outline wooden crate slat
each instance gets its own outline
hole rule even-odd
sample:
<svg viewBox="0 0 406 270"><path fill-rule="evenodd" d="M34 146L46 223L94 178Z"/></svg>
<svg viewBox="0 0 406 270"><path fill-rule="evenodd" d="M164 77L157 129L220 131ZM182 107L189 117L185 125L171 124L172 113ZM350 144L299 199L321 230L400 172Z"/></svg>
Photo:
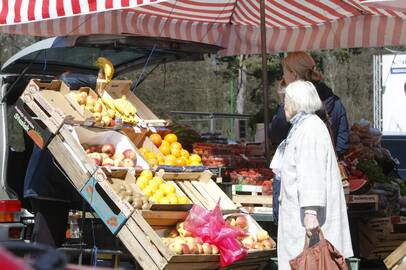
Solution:
<svg viewBox="0 0 406 270"><path fill-rule="evenodd" d="M189 192L193 193L196 198L198 198L199 201L202 202L203 206L207 209L210 209L210 204L206 199L206 198L201 195L195 188L190 181L185 181L184 184L189 190Z"/></svg>
<svg viewBox="0 0 406 270"><path fill-rule="evenodd" d="M213 198L211 193L206 190L200 183L200 181L191 181L192 185L204 196L210 205L210 209L214 209L214 208L216 205L217 201Z"/></svg>
<svg viewBox="0 0 406 270"><path fill-rule="evenodd" d="M137 209L132 215L132 217L131 217L138 225L148 236L150 240L151 240L161 253L167 260L171 259L171 258L174 254L170 251L168 249L162 242L160 238L157 234L146 221L138 211Z"/></svg>
<svg viewBox="0 0 406 270"><path fill-rule="evenodd" d="M244 204L268 204L272 205L272 196L261 196L243 195L233 195L232 197L234 202Z"/></svg>
<svg viewBox="0 0 406 270"><path fill-rule="evenodd" d="M387 268L390 269L392 268L399 263L406 254L406 241L405 241L396 249L386 258L385 258L384 262Z"/></svg>
<svg viewBox="0 0 406 270"><path fill-rule="evenodd" d="M143 247L134 236L126 226L122 226L124 227L119 231L117 235L122 242L137 261L143 268L143 269L154 270L160 270L158 266L157 266Z"/></svg>
<svg viewBox="0 0 406 270"><path fill-rule="evenodd" d="M177 184L175 181L171 181L167 180L166 182L175 186L177 194L181 195L182 196L187 196L183 191Z"/></svg>
<svg viewBox="0 0 406 270"><path fill-rule="evenodd" d="M198 263L174 263L168 264L168 266L164 269L167 270L209 270L218 269L219 265L219 262L202 262Z"/></svg>
<svg viewBox="0 0 406 270"><path fill-rule="evenodd" d="M91 176L89 172L80 164L76 160L73 155L67 154L69 151L67 147L59 136L55 136L49 144L48 147L49 150L68 176L70 181L78 191L82 189Z"/></svg>
<svg viewBox="0 0 406 270"><path fill-rule="evenodd" d="M221 198L220 204L222 209L237 209L237 207L235 204L223 191L213 180L209 180L207 183L203 183L202 181L201 185L204 186L209 193L214 195L215 197L213 198L217 201Z"/></svg>
<svg viewBox="0 0 406 270"><path fill-rule="evenodd" d="M219 255L201 255L203 254L196 255L192 254L188 254L186 255L176 255L171 258L170 262L173 263L182 263L188 263L211 262L216 262L218 266L219 262Z"/></svg>
<svg viewBox="0 0 406 270"><path fill-rule="evenodd" d="M162 270L167 263L166 259L160 254L156 246L152 244L148 237L145 234L140 228L134 220L130 218L125 225L139 242L143 248L147 251L149 255L152 259L157 265Z"/></svg>
<svg viewBox="0 0 406 270"><path fill-rule="evenodd" d="M178 186L185 192L192 201L193 203L202 207L204 207L203 203L194 195L184 183L185 182L177 182Z"/></svg>

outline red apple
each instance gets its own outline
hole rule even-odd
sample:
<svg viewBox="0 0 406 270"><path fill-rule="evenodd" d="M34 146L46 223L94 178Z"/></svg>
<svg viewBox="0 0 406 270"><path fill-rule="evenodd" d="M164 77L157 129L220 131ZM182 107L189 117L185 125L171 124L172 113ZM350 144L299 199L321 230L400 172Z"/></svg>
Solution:
<svg viewBox="0 0 406 270"><path fill-rule="evenodd" d="M134 167L135 165L134 161L131 159L125 158L127 159L125 159L122 161L123 167Z"/></svg>
<svg viewBox="0 0 406 270"><path fill-rule="evenodd" d="M193 243L187 243L187 245L189 248L190 255L191 254L197 254L198 250L197 245Z"/></svg>
<svg viewBox="0 0 406 270"><path fill-rule="evenodd" d="M115 147L111 144L104 144L101 149L101 152L108 154L109 156L113 156L115 152Z"/></svg>
<svg viewBox="0 0 406 270"><path fill-rule="evenodd" d="M250 236L247 237L242 240L242 242L243 246L248 249L252 249L254 245L254 241L252 237Z"/></svg>
<svg viewBox="0 0 406 270"><path fill-rule="evenodd" d="M176 254L181 255L182 253L183 247L182 249L182 244L176 243L174 242L169 245L169 249Z"/></svg>
<svg viewBox="0 0 406 270"><path fill-rule="evenodd" d="M179 236L179 235L176 229L174 229L169 232L169 237L174 238L178 236Z"/></svg>
<svg viewBox="0 0 406 270"><path fill-rule="evenodd" d="M100 166L102 162L102 158L100 154L98 153L89 153L87 154L90 159L96 164L94 165Z"/></svg>
<svg viewBox="0 0 406 270"><path fill-rule="evenodd" d="M116 153L113 155L113 159L116 160L121 160L121 161L125 159L124 155L120 153Z"/></svg>
<svg viewBox="0 0 406 270"><path fill-rule="evenodd" d="M217 254L219 253L219 248L218 250L217 246L213 245L211 245L212 250L212 254L216 255Z"/></svg>
<svg viewBox="0 0 406 270"><path fill-rule="evenodd" d="M94 106L94 112L102 113L101 112L103 111L103 107L101 103L100 102L96 102Z"/></svg>
<svg viewBox="0 0 406 270"><path fill-rule="evenodd" d="M96 152L97 148L95 145L90 145L88 149L90 153Z"/></svg>
<svg viewBox="0 0 406 270"><path fill-rule="evenodd" d="M84 105L86 104L87 93L85 92L80 92L77 96L77 100L79 104Z"/></svg>
<svg viewBox="0 0 406 270"><path fill-rule="evenodd" d="M257 237L257 241L261 242L261 241L269 239L269 235L267 231L263 230L259 231L258 230L256 237Z"/></svg>
<svg viewBox="0 0 406 270"><path fill-rule="evenodd" d="M198 243L196 244L197 248L197 254L204 254L204 252L203 248L201 244Z"/></svg>
<svg viewBox="0 0 406 270"><path fill-rule="evenodd" d="M236 219L236 226L237 226L243 229L246 229L248 226L247 218L244 216L238 216Z"/></svg>
<svg viewBox="0 0 406 270"><path fill-rule="evenodd" d="M102 159L103 160L110 157L109 156L107 153L106 153L99 153Z"/></svg>
<svg viewBox="0 0 406 270"><path fill-rule="evenodd" d="M136 161L136 154L133 150L129 149L128 149L124 151L123 154L125 158L132 159L134 161Z"/></svg>
<svg viewBox="0 0 406 270"><path fill-rule="evenodd" d="M189 245L187 244L181 244L182 249L182 253L185 254L191 254L191 252L189 248Z"/></svg>
<svg viewBox="0 0 406 270"><path fill-rule="evenodd" d="M105 158L104 160L103 158L102 166L112 166L114 165L114 161L110 158Z"/></svg>
<svg viewBox="0 0 406 270"><path fill-rule="evenodd" d="M212 246L210 244L206 243L205 242L202 246L203 252L205 254L212 254Z"/></svg>

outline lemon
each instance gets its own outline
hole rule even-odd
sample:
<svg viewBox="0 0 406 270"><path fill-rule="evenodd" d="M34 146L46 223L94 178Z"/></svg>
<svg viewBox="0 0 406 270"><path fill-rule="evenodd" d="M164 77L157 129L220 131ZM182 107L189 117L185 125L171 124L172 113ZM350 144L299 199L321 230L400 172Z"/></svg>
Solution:
<svg viewBox="0 0 406 270"><path fill-rule="evenodd" d="M202 165L201 162L193 161L191 161L189 166L201 166Z"/></svg>
<svg viewBox="0 0 406 270"><path fill-rule="evenodd" d="M151 181L155 181L159 183L160 184L162 184L164 182L162 177L156 176L154 177L153 177Z"/></svg>
<svg viewBox="0 0 406 270"><path fill-rule="evenodd" d="M152 190L154 192L158 190L160 185L161 185L158 181L154 180L151 180L148 185Z"/></svg>
<svg viewBox="0 0 406 270"><path fill-rule="evenodd" d="M140 175L140 177L144 177L148 180L151 180L153 178L153 174L152 171L148 170L143 170Z"/></svg>
<svg viewBox="0 0 406 270"><path fill-rule="evenodd" d="M197 154L193 154L191 155L190 155L189 159L191 163L193 162L197 163L201 163L201 157Z"/></svg>
<svg viewBox="0 0 406 270"><path fill-rule="evenodd" d="M184 158L188 159L190 155L188 151L184 149L182 149L181 152L181 157L185 157Z"/></svg>
<svg viewBox="0 0 406 270"><path fill-rule="evenodd" d="M137 180L136 184L141 190L145 188L147 184L146 182L138 181Z"/></svg>
<svg viewBox="0 0 406 270"><path fill-rule="evenodd" d="M169 204L178 204L178 200L176 196L167 197L169 198Z"/></svg>
<svg viewBox="0 0 406 270"><path fill-rule="evenodd" d="M150 198L149 196L149 201L153 203L158 203L160 199L159 198L155 196L151 196Z"/></svg>
<svg viewBox="0 0 406 270"><path fill-rule="evenodd" d="M169 198L168 197L164 197L158 202L161 204L169 204L170 202Z"/></svg>
<svg viewBox="0 0 406 270"><path fill-rule="evenodd" d="M140 148L139 149L139 150L144 157L145 155L146 154L150 151L147 149L142 147Z"/></svg>
<svg viewBox="0 0 406 270"><path fill-rule="evenodd" d="M165 196L165 192L164 194L163 190L159 189L155 191L154 196L158 197L156 198L161 198Z"/></svg>
<svg viewBox="0 0 406 270"><path fill-rule="evenodd" d="M151 197L153 192L154 191L150 188L152 187L147 186L142 190L147 197Z"/></svg>
<svg viewBox="0 0 406 270"><path fill-rule="evenodd" d="M189 204L189 200L187 196L178 196L178 203L181 204Z"/></svg>

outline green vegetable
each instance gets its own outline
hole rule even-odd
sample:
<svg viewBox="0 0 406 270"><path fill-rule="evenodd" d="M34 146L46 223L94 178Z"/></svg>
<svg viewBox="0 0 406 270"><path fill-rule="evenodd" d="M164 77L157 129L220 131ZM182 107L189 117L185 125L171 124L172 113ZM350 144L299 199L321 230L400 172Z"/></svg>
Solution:
<svg viewBox="0 0 406 270"><path fill-rule="evenodd" d="M383 170L376 162L375 160L360 159L357 165L357 169L361 171L365 174L366 174L369 180L374 182L383 183L387 182L388 180L386 176L384 175Z"/></svg>

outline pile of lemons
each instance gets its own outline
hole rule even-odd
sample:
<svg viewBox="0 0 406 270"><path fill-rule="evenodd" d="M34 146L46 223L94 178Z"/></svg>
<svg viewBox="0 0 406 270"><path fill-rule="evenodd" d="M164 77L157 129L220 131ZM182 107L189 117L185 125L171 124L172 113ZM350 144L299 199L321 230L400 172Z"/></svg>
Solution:
<svg viewBox="0 0 406 270"><path fill-rule="evenodd" d="M143 170L139 176L136 180L136 184L143 192L148 198L151 203L162 204L189 204L191 203L188 197L183 195L178 195L176 188L173 184L167 183L160 177L153 175L152 171L148 170Z"/></svg>

